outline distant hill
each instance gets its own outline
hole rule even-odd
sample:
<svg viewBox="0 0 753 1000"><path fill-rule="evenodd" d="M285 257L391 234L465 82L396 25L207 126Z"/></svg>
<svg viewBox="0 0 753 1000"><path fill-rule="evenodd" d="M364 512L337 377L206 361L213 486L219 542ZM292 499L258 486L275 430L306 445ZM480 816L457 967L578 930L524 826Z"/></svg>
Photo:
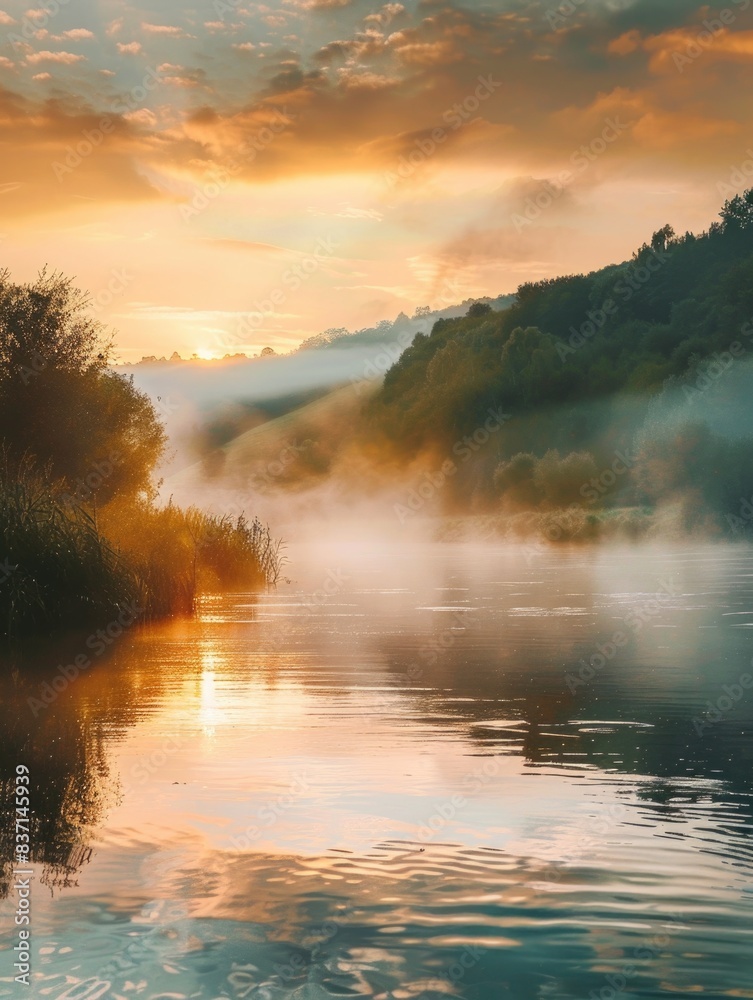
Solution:
<svg viewBox="0 0 753 1000"><path fill-rule="evenodd" d="M351 332L344 328L331 328L304 341L297 351L327 350L398 343L408 338L405 345L419 332L427 332L438 320L462 317L474 303L480 303L499 311L510 307L515 301L515 294L509 294L491 298L469 299L457 304L442 309L432 310L427 307L418 310L412 318L401 312L394 321L385 320L373 327Z"/></svg>
<svg viewBox="0 0 753 1000"><path fill-rule="evenodd" d="M258 425L300 407L344 384L353 385L359 394L379 382L417 333L428 332L439 318L462 315L474 300L504 308L514 302L514 296L501 296L495 299L472 300L437 311L419 310L412 319L403 314L393 321L383 321L374 327L352 332L331 329L304 342L296 351L283 355L263 351L261 357L249 358L238 354L223 360L180 359L176 354L170 360L150 358L136 364L118 366L118 371L132 377L137 388L149 394L165 424L175 451L166 472L174 472Z"/></svg>

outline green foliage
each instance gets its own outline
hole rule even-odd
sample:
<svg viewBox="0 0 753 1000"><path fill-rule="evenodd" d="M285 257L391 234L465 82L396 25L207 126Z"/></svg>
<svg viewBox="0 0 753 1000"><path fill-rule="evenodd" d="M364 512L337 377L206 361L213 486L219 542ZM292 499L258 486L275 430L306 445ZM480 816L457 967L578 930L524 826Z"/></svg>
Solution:
<svg viewBox="0 0 753 1000"><path fill-rule="evenodd" d="M400 449L410 451L424 445L447 444L458 433L470 433L481 423L489 407L497 404L518 415L538 408L600 398L619 391L654 393L668 377L684 372L693 353L708 355L727 348L753 313L753 191L725 203L720 219L705 234L679 237L666 225L626 263L586 275L569 276L521 285L511 308L498 312L472 307L463 318L438 320L429 337L417 337L385 378L383 389L372 403L368 419Z"/></svg>
<svg viewBox="0 0 753 1000"><path fill-rule="evenodd" d="M0 428L9 464L18 464L30 453L68 486L68 491L82 499L104 505L115 496L152 495L151 473L166 444L165 433L148 398L134 387L131 381L107 369L111 345L102 326L87 314L88 299L65 278L43 271L34 283L23 285L11 283L7 272L0 272Z"/></svg>

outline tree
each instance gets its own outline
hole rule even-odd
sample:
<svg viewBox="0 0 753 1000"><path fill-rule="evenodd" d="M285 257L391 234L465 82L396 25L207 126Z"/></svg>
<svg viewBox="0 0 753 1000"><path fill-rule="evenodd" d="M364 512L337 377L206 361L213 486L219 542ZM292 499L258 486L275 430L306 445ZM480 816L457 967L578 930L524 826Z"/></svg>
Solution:
<svg viewBox="0 0 753 1000"><path fill-rule="evenodd" d="M165 447L166 436L149 399L135 388L131 380L112 371L108 366L112 343L103 326L87 314L88 297L63 276L42 271L34 283L22 285L11 283L7 270L0 274L0 431L10 464L18 465L30 456L62 482L77 502L104 503L116 495L152 494L151 474Z"/></svg>
<svg viewBox="0 0 753 1000"><path fill-rule="evenodd" d="M737 195L731 199L725 202L720 215L724 229L745 229L753 223L753 188L741 195Z"/></svg>
<svg viewBox="0 0 753 1000"><path fill-rule="evenodd" d="M487 303L477 301L470 306L466 315L473 318L478 318L486 315L492 312L491 306Z"/></svg>

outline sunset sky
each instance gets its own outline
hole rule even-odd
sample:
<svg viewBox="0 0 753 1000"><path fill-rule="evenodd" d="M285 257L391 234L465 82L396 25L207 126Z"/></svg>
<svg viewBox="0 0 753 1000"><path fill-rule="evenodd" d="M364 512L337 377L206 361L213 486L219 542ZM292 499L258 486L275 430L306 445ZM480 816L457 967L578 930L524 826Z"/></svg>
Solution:
<svg viewBox="0 0 753 1000"><path fill-rule="evenodd" d="M520 282L586 269L622 259L667 221L680 230L706 228L730 190L753 185L753 2L740 0L713 9L687 0L578 0L455 4L444 0L380 4L363 0L284 0L278 5L216 0L190 6L162 0L145 6L89 0L46 0L46 11L0 0L0 261L16 280L29 280L44 263L73 277L96 298L99 317L117 330L121 358L132 361L145 354L255 352L267 345L283 352L327 327L359 328L426 304L440 308L468 297L512 292ZM251 333L241 319L258 311Z"/></svg>

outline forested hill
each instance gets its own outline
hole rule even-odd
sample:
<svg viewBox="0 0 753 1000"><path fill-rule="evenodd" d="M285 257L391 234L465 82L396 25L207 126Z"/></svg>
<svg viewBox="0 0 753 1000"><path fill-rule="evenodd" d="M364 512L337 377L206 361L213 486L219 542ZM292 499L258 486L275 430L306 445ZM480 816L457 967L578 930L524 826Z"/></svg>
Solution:
<svg viewBox="0 0 753 1000"><path fill-rule="evenodd" d="M464 318L438 320L430 335L419 334L385 378L383 389L373 404L371 417L398 447L411 450L426 443L447 440L483 424L488 408L501 405L515 413L607 396L622 390L632 393L656 393L671 376L684 376L701 362L739 342L743 353L753 348L753 190L726 203L717 221L704 234L677 236L669 226L657 232L626 263L594 272L521 285L514 306L499 313L482 304L472 306Z"/></svg>
<svg viewBox="0 0 753 1000"><path fill-rule="evenodd" d="M590 273L522 285L512 307L496 312L483 303L474 304L463 318L438 320L429 335L419 334L387 374L381 389L365 406L361 433L401 466L428 470L421 488L443 512L492 514L503 534L549 533L558 538L587 538L605 531L668 534L680 532L751 534L753 519L753 191L726 202L718 221L701 235L676 236L669 226L659 231L625 263ZM399 514L412 507L427 510L424 501L408 493Z"/></svg>

